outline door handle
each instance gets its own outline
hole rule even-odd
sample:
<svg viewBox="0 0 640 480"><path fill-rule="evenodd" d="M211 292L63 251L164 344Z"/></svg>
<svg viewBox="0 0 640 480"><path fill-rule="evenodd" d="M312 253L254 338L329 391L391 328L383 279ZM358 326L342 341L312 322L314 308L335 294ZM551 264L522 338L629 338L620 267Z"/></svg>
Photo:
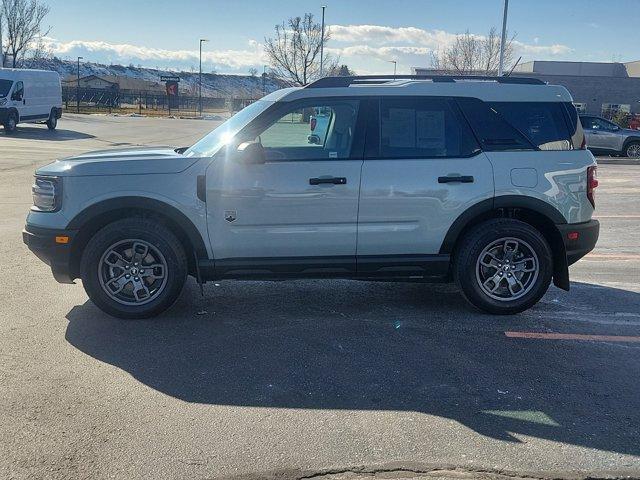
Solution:
<svg viewBox="0 0 640 480"><path fill-rule="evenodd" d="M26 100L24 99L22 101L24 106L26 104Z"/></svg>
<svg viewBox="0 0 640 480"><path fill-rule="evenodd" d="M309 184L311 185L330 184L343 185L347 183L347 177L319 177L317 178L309 178Z"/></svg>
<svg viewBox="0 0 640 480"><path fill-rule="evenodd" d="M474 181L474 177L472 176L457 176L451 175L449 176L442 176L438 177L438 183L473 183Z"/></svg>

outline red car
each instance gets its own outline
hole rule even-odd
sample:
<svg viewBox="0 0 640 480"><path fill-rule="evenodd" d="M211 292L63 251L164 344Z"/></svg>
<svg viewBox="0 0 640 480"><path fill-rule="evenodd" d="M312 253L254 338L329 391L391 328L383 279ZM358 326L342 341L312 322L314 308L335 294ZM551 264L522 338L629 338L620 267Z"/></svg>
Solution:
<svg viewBox="0 0 640 480"><path fill-rule="evenodd" d="M630 121L629 128L633 130L640 130L640 115L634 115L631 119Z"/></svg>

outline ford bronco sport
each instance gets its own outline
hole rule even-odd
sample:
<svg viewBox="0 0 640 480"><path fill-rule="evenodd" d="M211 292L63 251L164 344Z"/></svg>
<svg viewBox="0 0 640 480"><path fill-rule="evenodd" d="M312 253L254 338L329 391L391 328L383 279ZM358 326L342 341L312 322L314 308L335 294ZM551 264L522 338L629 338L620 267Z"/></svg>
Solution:
<svg viewBox="0 0 640 480"><path fill-rule="evenodd" d="M513 314L531 307L543 296L551 282L562 289L569 290L568 267L595 247L600 224L591 218L595 208L596 162L585 146L584 134L568 90L532 79L503 77L389 77L322 78L306 87L280 90L254 102L189 148L99 151L57 161L36 171L32 205L22 237L32 251L50 265L55 279L65 284L80 278L91 300L106 313L127 319L156 316L175 303L189 274L200 282L223 279L342 278L401 281L455 281L470 304L493 314ZM322 135L309 142L310 122L320 111L325 118Z"/></svg>

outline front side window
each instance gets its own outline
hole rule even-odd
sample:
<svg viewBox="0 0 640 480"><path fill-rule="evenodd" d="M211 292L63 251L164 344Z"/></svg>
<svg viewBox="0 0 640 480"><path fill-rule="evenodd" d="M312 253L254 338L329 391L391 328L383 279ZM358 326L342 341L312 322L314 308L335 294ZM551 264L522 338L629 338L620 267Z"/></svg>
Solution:
<svg viewBox="0 0 640 480"><path fill-rule="evenodd" d="M22 81L18 81L20 82L16 82L13 94L12 95L12 100L19 101L23 100L24 92L24 86Z"/></svg>
<svg viewBox="0 0 640 480"><path fill-rule="evenodd" d="M306 102L303 105L299 103L288 108L278 114L276 119L269 124L256 138L264 149L267 161L287 160L340 159L349 159L354 138L359 104L358 100L328 100L317 104Z"/></svg>
<svg viewBox="0 0 640 480"><path fill-rule="evenodd" d="M619 128L614 124L601 118L595 117L581 117L581 121L584 128L589 130L608 131L613 131Z"/></svg>
<svg viewBox="0 0 640 480"><path fill-rule="evenodd" d="M380 153L382 158L423 158L456 157L469 156L480 150L472 133L464 121L448 99L419 97L382 98L380 112Z"/></svg>
<svg viewBox="0 0 640 480"><path fill-rule="evenodd" d="M490 105L531 142L542 150L568 150L572 149L571 137L563 111L563 105L558 102L497 102Z"/></svg>

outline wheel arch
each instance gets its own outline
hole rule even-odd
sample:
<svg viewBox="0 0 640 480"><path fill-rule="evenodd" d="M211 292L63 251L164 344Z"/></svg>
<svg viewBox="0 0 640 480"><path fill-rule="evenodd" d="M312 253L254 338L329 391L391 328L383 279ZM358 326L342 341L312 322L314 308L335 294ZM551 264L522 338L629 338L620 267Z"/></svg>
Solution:
<svg viewBox="0 0 640 480"><path fill-rule="evenodd" d="M624 154L630 143L640 143L640 136L631 136L627 138L626 138L623 145L622 149L622 153Z"/></svg>
<svg viewBox="0 0 640 480"><path fill-rule="evenodd" d="M541 232L551 247L553 255L553 280L555 285L565 290L569 290L569 278L565 244L556 224L567 224L566 220L560 212L550 205L538 199L530 197L513 195L507 195L485 200L473 205L465 211L453 222L444 239L439 253L455 255L459 241L463 238L466 232L483 222L495 218L513 218L524 222L532 226Z"/></svg>
<svg viewBox="0 0 640 480"><path fill-rule="evenodd" d="M159 220L169 228L178 238L185 249L189 263L189 272L194 274L196 268L194 255L198 258L208 258L208 254L204 239L192 221L175 207L164 202L146 197L128 196L105 200L89 206L76 215L67 226L67 230L74 230L78 232L74 239L71 254L72 261L71 270L73 275L77 277L79 270L80 260L85 247L95 233L108 224L120 219L134 216L151 217Z"/></svg>

